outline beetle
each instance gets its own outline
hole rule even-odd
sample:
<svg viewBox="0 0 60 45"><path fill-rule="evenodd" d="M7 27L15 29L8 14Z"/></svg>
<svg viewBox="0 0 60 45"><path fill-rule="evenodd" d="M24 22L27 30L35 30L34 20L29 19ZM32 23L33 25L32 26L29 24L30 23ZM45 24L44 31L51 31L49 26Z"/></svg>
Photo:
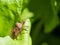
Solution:
<svg viewBox="0 0 60 45"><path fill-rule="evenodd" d="M23 28L24 21L20 23L18 22L16 22L15 26L12 31L12 38L15 39L16 39L18 35L22 30L22 26Z"/></svg>

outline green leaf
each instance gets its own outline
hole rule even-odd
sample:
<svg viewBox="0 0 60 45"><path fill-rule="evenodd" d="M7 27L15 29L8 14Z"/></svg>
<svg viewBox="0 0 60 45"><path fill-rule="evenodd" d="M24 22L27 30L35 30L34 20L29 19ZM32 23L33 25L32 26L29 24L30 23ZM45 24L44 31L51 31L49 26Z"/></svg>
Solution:
<svg viewBox="0 0 60 45"><path fill-rule="evenodd" d="M0 36L3 36L10 35L12 29L15 24L15 23L19 21L20 23L20 18L19 18L21 14L22 6L23 0L19 1L21 0L0 0Z"/></svg>
<svg viewBox="0 0 60 45"><path fill-rule="evenodd" d="M59 20L57 14L57 10L58 12L57 6L54 4L57 3L56 0L51 0L51 4L50 2L51 6L52 10L51 9L52 12L48 15L51 15L47 17L45 23L45 27L44 32L46 33L48 33L52 32L55 27L59 24Z"/></svg>

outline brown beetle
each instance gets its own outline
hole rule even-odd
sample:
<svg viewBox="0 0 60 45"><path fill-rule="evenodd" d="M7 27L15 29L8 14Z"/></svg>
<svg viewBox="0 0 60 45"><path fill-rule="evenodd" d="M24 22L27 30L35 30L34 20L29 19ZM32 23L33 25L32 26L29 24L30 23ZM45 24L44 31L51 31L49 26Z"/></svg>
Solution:
<svg viewBox="0 0 60 45"><path fill-rule="evenodd" d="M22 30L22 29L24 22L18 23L18 21L12 31L12 38L15 39L16 39L18 35Z"/></svg>

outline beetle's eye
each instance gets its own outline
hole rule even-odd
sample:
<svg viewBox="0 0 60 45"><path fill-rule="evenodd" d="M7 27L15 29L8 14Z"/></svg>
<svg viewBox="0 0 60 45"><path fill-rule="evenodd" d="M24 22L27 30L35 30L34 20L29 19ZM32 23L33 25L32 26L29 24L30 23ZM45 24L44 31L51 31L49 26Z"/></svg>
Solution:
<svg viewBox="0 0 60 45"><path fill-rule="evenodd" d="M15 32L12 33L15 34Z"/></svg>

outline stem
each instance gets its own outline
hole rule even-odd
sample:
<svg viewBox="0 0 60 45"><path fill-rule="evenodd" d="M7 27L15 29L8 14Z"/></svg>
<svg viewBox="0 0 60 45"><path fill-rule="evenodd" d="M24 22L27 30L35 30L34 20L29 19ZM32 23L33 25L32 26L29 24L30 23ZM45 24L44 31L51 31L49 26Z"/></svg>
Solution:
<svg viewBox="0 0 60 45"><path fill-rule="evenodd" d="M25 21L25 25L24 23L23 28L21 34L20 33L17 39L20 40L21 44L22 45L31 45L31 41L32 43L29 33L30 33L31 25L30 19L28 19Z"/></svg>

